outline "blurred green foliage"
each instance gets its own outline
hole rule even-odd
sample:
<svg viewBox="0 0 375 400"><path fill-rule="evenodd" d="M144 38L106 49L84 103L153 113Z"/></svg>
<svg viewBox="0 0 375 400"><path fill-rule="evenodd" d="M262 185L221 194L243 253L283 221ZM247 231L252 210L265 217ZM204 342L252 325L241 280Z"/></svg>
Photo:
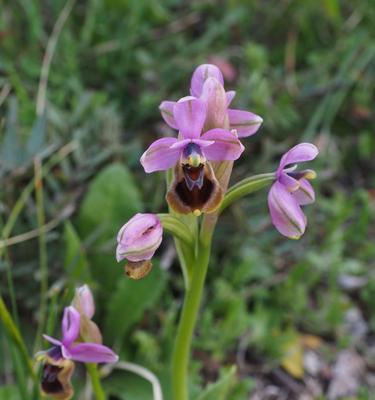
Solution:
<svg viewBox="0 0 375 400"><path fill-rule="evenodd" d="M303 139L317 144L321 152L313 167L318 171L316 204L306 208L309 224L306 235L298 242L284 240L270 225L264 190L237 204L224 214L217 231L204 302L194 345L192 393L200 393L202 385L223 378L198 399L221 398L214 393L221 386L231 391L230 400L243 400L254 386L249 375L240 370L241 382L234 383L232 366L241 354L247 363L264 366L267 371L280 365L286 342L299 333L311 333L339 346L350 346L354 340L342 329L346 311L353 307L360 309L373 335L375 328L375 224L374 207L375 198L374 73L375 47L374 43L375 9L367 0L281 1L232 0L228 1L85 0L77 1L58 39L48 81L46 114L37 116L35 110L44 51L64 1L0 1L0 158L1 193L0 214L3 227L26 185L34 179L33 158L38 155L44 165L63 145L70 144L75 149L44 176L45 219L63 222L47 233L50 292L48 334L59 332L59 312L69 303L74 286L86 281L93 287L97 301L96 321L103 329L105 343L114 347L123 358L149 367L161 377L168 400L168 365L182 293L182 278L176 262L167 272L156 262L152 274L142 282L130 282L114 259L115 235L121 225L136 211L166 211L164 176L145 176L137 161L146 145L168 131L159 114L158 105L164 99L177 99L187 93L192 70L202 62L217 62L227 75L226 87L237 90L234 106L254 111L265 119L260 133L245 141L247 149L233 172L233 182L250 174L273 170L281 153ZM34 239L8 247L1 262L1 292L10 304L16 300L20 325L28 343L32 342L38 316L39 294L38 250ZM130 375L117 372L104 381L109 392L116 398L148 399L150 389L145 382ZM10 236L21 234L37 227L35 195L29 196ZM0 352L1 379L17 372L8 361L18 357L7 350ZM364 285L355 292L344 290L339 280L344 276L364 278ZM13 398L13 385L2 387L0 397ZM173 244L166 238L160 254L166 255ZM0 344L4 348L8 340L0 330ZM11 282L16 290L13 299Z"/></svg>

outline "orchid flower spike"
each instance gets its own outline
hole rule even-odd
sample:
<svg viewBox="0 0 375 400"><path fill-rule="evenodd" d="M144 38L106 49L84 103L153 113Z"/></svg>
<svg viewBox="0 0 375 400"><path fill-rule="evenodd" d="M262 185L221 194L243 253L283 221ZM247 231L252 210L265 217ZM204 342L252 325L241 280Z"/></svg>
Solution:
<svg viewBox="0 0 375 400"><path fill-rule="evenodd" d="M230 130L236 129L239 138L247 137L256 133L259 129L263 121L261 117L251 112L247 111L228 108L236 94L235 90L225 92L224 87L224 79L220 70L217 66L210 64L204 64L197 67L192 76L190 90L191 96L198 98L205 102L207 107L207 112L205 126L212 128L224 128L227 119ZM159 107L163 118L168 125L174 129L178 129L178 125L174 113L174 106L176 103L172 101L163 101Z"/></svg>
<svg viewBox="0 0 375 400"><path fill-rule="evenodd" d="M206 161L214 161L235 160L239 158L244 149L235 132L227 129L215 128L202 134L207 112L206 103L202 100L189 96L179 100L173 107L173 113L176 125L180 132L179 138L168 137L157 140L144 152L140 161L147 173L165 170L173 167L177 167L176 177L184 177L181 181L175 180L175 186L168 192L167 199L171 207L180 213L199 212L212 212L217 208L223 195L218 195L219 189L216 179ZM216 195L218 201L212 201Z"/></svg>
<svg viewBox="0 0 375 400"><path fill-rule="evenodd" d="M315 202L315 194L311 184L307 181L316 177L316 173L312 170L296 171L295 168L286 168L290 165L315 159L319 151L315 145L308 143L302 143L295 146L283 155L276 173L276 180L270 190L268 197L268 204L271 216L272 222L278 231L285 236L294 239L299 239L305 231L307 220L300 206Z"/></svg>
<svg viewBox="0 0 375 400"><path fill-rule="evenodd" d="M80 313L80 335L85 342L92 342L100 344L102 343L102 336L100 331L98 327L94 321L92 321L95 311L95 305L93 296L89 287L86 283L85 285L78 287L75 291L75 295L72 302L72 306Z"/></svg>
<svg viewBox="0 0 375 400"><path fill-rule="evenodd" d="M103 345L94 343L75 343L79 339L80 327L80 313L72 306L65 308L62 323L62 331L63 337L61 341L46 335L42 336L54 346L46 352L39 352L35 358L43 363L43 369L41 385L42 390L45 394L57 399L68 400L73 396L73 389L70 381L74 368L74 361L88 363L114 363L118 361L118 356L109 348Z"/></svg>
<svg viewBox="0 0 375 400"><path fill-rule="evenodd" d="M159 219L155 214L147 214L137 213L121 228L117 236L117 241L116 258L118 262L124 259L128 260L125 270L129 277L136 279L140 279L147 275L152 268L151 259L160 245L162 241L163 228Z"/></svg>

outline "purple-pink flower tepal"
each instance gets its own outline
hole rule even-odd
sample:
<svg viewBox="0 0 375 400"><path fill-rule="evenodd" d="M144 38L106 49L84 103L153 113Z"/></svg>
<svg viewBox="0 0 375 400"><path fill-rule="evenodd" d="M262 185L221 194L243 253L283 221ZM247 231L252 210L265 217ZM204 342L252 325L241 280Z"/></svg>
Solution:
<svg viewBox="0 0 375 400"><path fill-rule="evenodd" d="M277 230L283 235L297 240L305 231L307 220L300 206L315 202L315 194L311 185L307 180L315 178L316 174L313 170L296 171L294 167L288 168L286 167L302 162L313 160L318 154L318 150L315 145L308 143L301 143L292 148L282 156L279 166L276 172L276 180L270 190L268 197L268 203L272 221Z"/></svg>
<svg viewBox="0 0 375 400"><path fill-rule="evenodd" d="M134 279L139 279L145 276L151 270L152 266L150 261L162 241L163 228L159 219L155 214L147 214L137 213L121 228L117 236L116 258L118 262L124 259L129 260L125 268L127 274Z"/></svg>
<svg viewBox="0 0 375 400"><path fill-rule="evenodd" d="M216 120L223 121L227 115L229 122L229 130L235 129L239 138L247 137L256 133L260 127L263 121L261 117L251 112L247 111L229 108L230 105L236 93L235 91L229 91L225 92L225 104L223 108L217 104L220 99L220 95L218 92L224 84L224 79L220 70L217 66L210 64L204 64L197 67L193 74L191 81L190 93L193 97L198 98L205 102L209 111L215 112L214 108L220 108L221 118L216 118ZM179 129L174 112L174 106L176 103L172 101L163 101L159 107L164 120L171 127L175 129ZM215 124L220 125L220 122Z"/></svg>
<svg viewBox="0 0 375 400"><path fill-rule="evenodd" d="M62 323L62 339L58 340L46 335L42 336L54 346L46 352L41 352L37 354L37 360L43 362L43 369L41 386L44 393L62 399L68 399L72 397L73 391L70 381L74 368L74 361L88 363L114 363L118 361L118 356L109 348L103 345L95 343L77 343L80 335L80 313L72 306L65 308Z"/></svg>
<svg viewBox="0 0 375 400"><path fill-rule="evenodd" d="M168 137L156 140L143 154L140 161L147 173L158 171L166 170L173 167L182 159L182 163L186 162L190 162L193 167L197 167L202 164L207 160L214 161L235 160L239 158L244 149L235 132L225 129L216 128L208 131L202 134L202 131L206 117L207 108L205 102L200 99L188 96L179 100L173 107L173 113L176 126L180 133L180 138Z"/></svg>

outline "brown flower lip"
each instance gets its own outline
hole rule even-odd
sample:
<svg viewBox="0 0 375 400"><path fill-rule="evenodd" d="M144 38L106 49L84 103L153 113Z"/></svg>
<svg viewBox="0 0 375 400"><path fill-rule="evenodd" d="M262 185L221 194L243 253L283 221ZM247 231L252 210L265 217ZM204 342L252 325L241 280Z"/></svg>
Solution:
<svg viewBox="0 0 375 400"><path fill-rule="evenodd" d="M174 179L170 188L167 193L166 198L168 203L172 209L178 213L186 214L191 213L198 215L202 212L208 213L213 212L219 207L223 197L223 192L215 176L210 163L201 164L199 167L188 167L180 163L176 165L174 172Z"/></svg>

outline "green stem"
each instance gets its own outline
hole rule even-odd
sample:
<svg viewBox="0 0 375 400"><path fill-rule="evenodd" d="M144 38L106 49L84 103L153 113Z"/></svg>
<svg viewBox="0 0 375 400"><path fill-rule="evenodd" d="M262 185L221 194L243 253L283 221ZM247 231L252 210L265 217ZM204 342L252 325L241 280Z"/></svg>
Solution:
<svg viewBox="0 0 375 400"><path fill-rule="evenodd" d="M97 400L106 400L106 397L100 381L100 376L97 368L97 364L90 363L86 363L86 368L91 380L93 391Z"/></svg>
<svg viewBox="0 0 375 400"><path fill-rule="evenodd" d="M36 352L40 345L41 339L47 316L47 302L48 280L48 262L47 253L46 234L42 228L45 224L45 217L44 206L43 191L42 168L40 159L36 158L35 161L35 184L36 208L38 228L40 232L38 237L39 253L40 283L40 303L38 324L36 334L34 345L34 352Z"/></svg>
<svg viewBox="0 0 375 400"><path fill-rule="evenodd" d="M225 195L225 196L219 210L219 214L226 208L230 205L237 200L266 186L267 186L275 180L275 173L266 173L264 174L257 175L247 178L246 178L229 188Z"/></svg>
<svg viewBox="0 0 375 400"><path fill-rule="evenodd" d="M200 238L198 245L197 258L196 256L190 287L186 289L186 294L178 328L177 333L172 361L172 378L173 400L188 400L188 368L193 334L201 302L204 286L205 279L209 262L211 246L211 232Z"/></svg>

